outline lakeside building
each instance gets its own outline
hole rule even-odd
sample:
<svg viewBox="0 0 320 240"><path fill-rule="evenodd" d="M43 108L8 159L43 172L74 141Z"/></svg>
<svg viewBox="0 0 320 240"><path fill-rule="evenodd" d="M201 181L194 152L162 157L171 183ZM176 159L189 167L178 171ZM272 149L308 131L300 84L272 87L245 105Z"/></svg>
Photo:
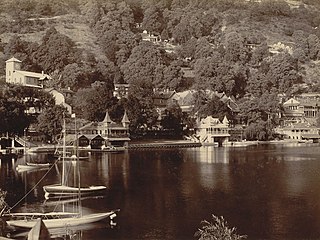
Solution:
<svg viewBox="0 0 320 240"><path fill-rule="evenodd" d="M305 141L319 142L320 136L319 134L320 128L311 125L307 123L295 123L297 124L293 124L282 127L276 128L276 132L284 137L284 139L288 140Z"/></svg>
<svg viewBox="0 0 320 240"><path fill-rule="evenodd" d="M320 128L316 127L316 121L319 116L320 108L320 94L316 93L305 93L290 99L283 103L283 113L281 117L281 125L275 129L277 133L282 135L284 139L303 141L311 140L314 142L319 141L320 137Z"/></svg>
<svg viewBox="0 0 320 240"><path fill-rule="evenodd" d="M228 143L230 135L229 130L229 122L225 115L224 119L222 122L217 118L213 118L212 116L207 116L206 118L200 119L198 120L196 130L196 135L197 137L203 145L218 145L220 146L225 145Z"/></svg>
<svg viewBox="0 0 320 240"><path fill-rule="evenodd" d="M79 128L79 132L78 139L80 147L87 147L93 149L103 149L113 147L111 146L118 147L123 147L127 148L130 140L129 127L130 122L125 111L121 122L119 123L112 121L107 110L104 120L101 122L91 122L82 127Z"/></svg>

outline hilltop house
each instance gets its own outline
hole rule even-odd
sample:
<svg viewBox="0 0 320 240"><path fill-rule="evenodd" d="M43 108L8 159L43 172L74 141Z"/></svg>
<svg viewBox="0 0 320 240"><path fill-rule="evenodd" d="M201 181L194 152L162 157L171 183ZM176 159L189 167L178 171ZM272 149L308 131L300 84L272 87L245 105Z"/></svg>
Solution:
<svg viewBox="0 0 320 240"><path fill-rule="evenodd" d="M114 86L113 96L117 98L118 99L124 98L128 98L129 89L130 85L125 83L120 84L115 83Z"/></svg>
<svg viewBox="0 0 320 240"><path fill-rule="evenodd" d="M12 84L20 85L30 87L39 88L43 88L44 84L45 81L50 80L51 80L51 77L43 72L41 73L37 73L26 71L21 70L21 61L13 57L12 58L6 61L6 82Z"/></svg>
<svg viewBox="0 0 320 240"><path fill-rule="evenodd" d="M102 122L92 122L78 129L80 133L78 139L80 147L89 147L93 149L102 149L107 148L111 146L120 147L127 147L130 140L129 136L129 126L130 122L127 116L126 112L125 112L121 122L119 123L112 121L107 111L105 117Z"/></svg>
<svg viewBox="0 0 320 240"><path fill-rule="evenodd" d="M160 36L149 33L147 32L149 31L145 30L141 33L142 40L144 41L148 41L154 43L162 42L161 41Z"/></svg>
<svg viewBox="0 0 320 240"><path fill-rule="evenodd" d="M70 105L66 103L66 97L70 97L73 93L70 89L65 89L45 88L45 82L53 79L48 75L43 73L38 73L26 71L21 71L21 61L13 57L6 61L6 82L11 84L40 89L42 89L54 96L56 106L57 105L61 105L66 108L69 113L72 114L72 109ZM40 108L34 105L30 105L26 112L28 114L38 114L42 111ZM25 101L28 102L28 100L26 97Z"/></svg>

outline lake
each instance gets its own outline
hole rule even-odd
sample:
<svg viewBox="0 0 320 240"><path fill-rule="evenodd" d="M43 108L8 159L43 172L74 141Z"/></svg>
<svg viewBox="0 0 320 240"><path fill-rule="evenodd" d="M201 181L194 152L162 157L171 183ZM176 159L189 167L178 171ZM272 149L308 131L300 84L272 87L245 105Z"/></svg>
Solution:
<svg viewBox="0 0 320 240"><path fill-rule="evenodd" d="M117 226L111 227L107 220L87 227L79 233L79 239L195 239L194 234L200 226L201 220L211 220L211 215L223 216L231 227L236 227L238 234L247 235L249 239L320 239L320 156L318 144L271 144L245 147L209 147L131 150L121 153L90 153L88 160L80 162L82 185L106 185L109 189L103 197L83 199L82 204L85 212L96 212L119 208L120 211L116 219ZM59 183L61 168L61 163L51 170L37 186L38 181L46 174L46 170L18 173L14 167L24 159L1 160L0 171L0 188L8 192L7 201L11 207L29 191L29 195L15 207L13 211L53 211L54 203L44 200L43 185ZM40 160L48 157L43 155L31 155L26 158ZM74 170L70 166L70 173Z"/></svg>

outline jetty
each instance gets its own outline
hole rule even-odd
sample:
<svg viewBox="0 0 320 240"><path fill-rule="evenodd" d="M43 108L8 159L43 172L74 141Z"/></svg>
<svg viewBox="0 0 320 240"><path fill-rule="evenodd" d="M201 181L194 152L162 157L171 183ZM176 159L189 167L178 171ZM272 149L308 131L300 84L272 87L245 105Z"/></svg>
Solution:
<svg viewBox="0 0 320 240"><path fill-rule="evenodd" d="M199 142L195 142L182 140L164 140L164 141L144 142L135 143L131 143L128 145L128 149L132 149L153 148L185 148L200 147L203 145Z"/></svg>

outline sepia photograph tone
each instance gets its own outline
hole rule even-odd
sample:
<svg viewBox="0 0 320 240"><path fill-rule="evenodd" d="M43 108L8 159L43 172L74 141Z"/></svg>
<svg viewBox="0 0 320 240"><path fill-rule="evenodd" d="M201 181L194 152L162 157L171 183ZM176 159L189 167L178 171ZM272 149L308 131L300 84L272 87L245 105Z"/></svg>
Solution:
<svg viewBox="0 0 320 240"><path fill-rule="evenodd" d="M0 0L0 239L39 240L201 240L320 239L320 0L15 0Z"/></svg>

